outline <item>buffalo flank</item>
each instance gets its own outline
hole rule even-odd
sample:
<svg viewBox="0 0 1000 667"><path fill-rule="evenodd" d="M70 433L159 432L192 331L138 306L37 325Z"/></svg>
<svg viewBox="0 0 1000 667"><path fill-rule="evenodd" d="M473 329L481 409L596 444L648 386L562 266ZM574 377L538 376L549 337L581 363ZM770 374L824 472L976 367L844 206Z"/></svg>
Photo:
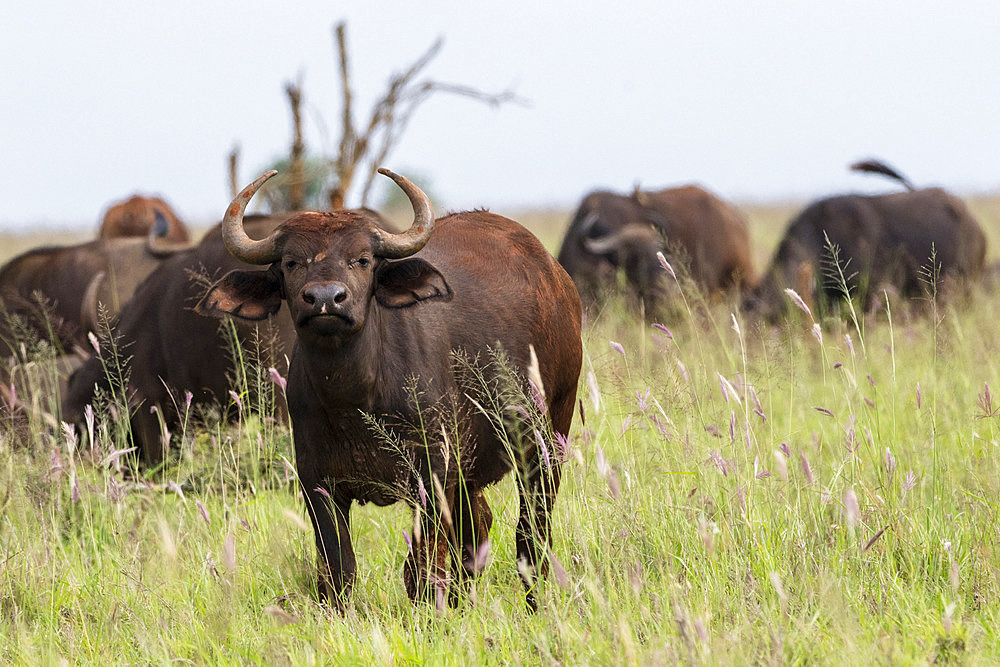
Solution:
<svg viewBox="0 0 1000 667"><path fill-rule="evenodd" d="M911 299L924 296L938 280L962 286L978 281L985 269L986 237L980 225L960 199L940 188L916 189L895 170L878 161L868 160L851 166L858 171L886 175L900 182L908 189L904 192L876 195L847 194L821 199L807 206L789 225L759 286L746 300L747 309L773 319L783 313L788 303L782 290L793 289L808 302L840 300L844 295L844 286L866 308L871 308L887 292Z"/></svg>

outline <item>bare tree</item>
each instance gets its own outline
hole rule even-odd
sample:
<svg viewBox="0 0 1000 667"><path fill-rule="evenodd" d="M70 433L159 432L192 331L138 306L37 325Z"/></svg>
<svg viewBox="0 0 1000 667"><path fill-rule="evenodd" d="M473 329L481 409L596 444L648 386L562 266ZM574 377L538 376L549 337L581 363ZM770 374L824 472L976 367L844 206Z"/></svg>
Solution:
<svg viewBox="0 0 1000 667"><path fill-rule="evenodd" d="M365 176L361 205L367 205L370 191L378 167L382 165L398 141L417 108L436 92L446 93L474 99L495 107L508 102L525 103L510 90L491 95L469 86L439 82L431 79L416 79L440 50L444 40L439 38L409 68L390 77L385 94L375 102L366 126L360 133L354 124L345 24L341 22L335 26L335 31L343 105L339 154L330 162L336 179L329 194L330 209L343 208L346 195L359 171Z"/></svg>

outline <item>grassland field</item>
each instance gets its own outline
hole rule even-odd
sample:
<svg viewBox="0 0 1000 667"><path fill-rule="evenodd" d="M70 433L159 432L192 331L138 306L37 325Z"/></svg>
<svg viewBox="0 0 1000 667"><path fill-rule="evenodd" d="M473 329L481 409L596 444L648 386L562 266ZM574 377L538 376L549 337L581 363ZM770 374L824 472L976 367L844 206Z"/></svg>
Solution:
<svg viewBox="0 0 1000 667"><path fill-rule="evenodd" d="M49 428L36 418L0 429L0 664L515 664L673 665L678 664L1000 664L1000 398L1000 295L983 288L961 304L929 299L919 313L893 302L887 314L814 322L795 309L784 327L765 327L746 320L732 305L690 294L676 315L661 322L670 334L639 321L615 302L591 318L584 331L585 357L579 393L586 422L577 414L553 521L552 572L538 587L539 610L528 613L514 560L515 488L510 478L487 492L495 516L485 568L466 602L454 608L410 603L400 576L413 517L407 507L359 507L351 513L359 577L344 615L317 604L313 538L295 480L290 432L270 414L257 414L242 402L251 386L237 386L227 422L191 409L183 429L171 435L175 453L159 470L136 470L124 448L121 413L85 447L64 430ZM762 272L796 204L745 206ZM555 252L569 211L500 212L525 222ZM1000 256L1000 197L969 201L989 236L991 261ZM0 238L2 260L34 245L84 238ZM253 368L248 381L281 394L264 369ZM51 408L58 398L47 394L31 399Z"/></svg>

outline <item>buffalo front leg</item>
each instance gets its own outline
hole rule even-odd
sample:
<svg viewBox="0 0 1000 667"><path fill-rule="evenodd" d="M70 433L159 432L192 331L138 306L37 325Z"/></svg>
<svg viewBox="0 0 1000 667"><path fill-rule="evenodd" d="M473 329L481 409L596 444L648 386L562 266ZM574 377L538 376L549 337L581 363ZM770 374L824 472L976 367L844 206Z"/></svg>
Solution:
<svg viewBox="0 0 1000 667"><path fill-rule="evenodd" d="M560 482L559 470L558 466L537 466L519 474L518 484L519 494L519 517L515 533L518 571L526 590L526 602L532 610L537 609L537 602L534 591L538 578L546 576L548 569L548 551L551 544L551 534L549 520Z"/></svg>
<svg viewBox="0 0 1000 667"><path fill-rule="evenodd" d="M318 591L320 600L333 603L339 610L343 610L355 579L356 562L349 531L350 500L338 500L330 491L330 486L324 482L307 484L303 479L303 485L309 514L312 522L318 554Z"/></svg>

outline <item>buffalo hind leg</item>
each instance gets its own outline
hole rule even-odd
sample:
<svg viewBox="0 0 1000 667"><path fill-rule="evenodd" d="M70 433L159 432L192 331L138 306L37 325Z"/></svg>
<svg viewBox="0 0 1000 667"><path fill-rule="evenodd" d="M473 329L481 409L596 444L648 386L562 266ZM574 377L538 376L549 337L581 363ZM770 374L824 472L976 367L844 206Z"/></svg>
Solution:
<svg viewBox="0 0 1000 667"><path fill-rule="evenodd" d="M485 499L482 489L460 485L452 512L455 523L451 550L451 561L456 580L450 590L449 603L453 606L458 606L461 600L469 597L471 582L481 574L485 567L489 549L489 534L493 520L493 514Z"/></svg>
<svg viewBox="0 0 1000 667"><path fill-rule="evenodd" d="M343 611L354 582L356 570L356 562L349 531L350 500L336 500L329 485L324 482L316 483L303 480L302 484L313 528L318 554L318 590L320 601L332 603L339 611Z"/></svg>
<svg viewBox="0 0 1000 667"><path fill-rule="evenodd" d="M433 604L440 609L445 605L450 582L448 568L451 541L448 536L452 528L443 514L436 507L436 503L432 500L426 508L416 507L413 534L411 538L410 552L404 565L403 577L407 594L412 601L422 601Z"/></svg>
<svg viewBox="0 0 1000 667"><path fill-rule="evenodd" d="M520 505L519 516L515 534L516 546L517 567L526 591L526 602L531 610L537 610L537 600L534 594L534 588L539 578L546 576L548 569L548 551L551 545L550 514L554 504L560 481L560 475L558 466L544 466L536 465L533 470L529 470L519 475L518 484Z"/></svg>
<svg viewBox="0 0 1000 667"><path fill-rule="evenodd" d="M465 579L477 577L482 572L491 529L493 521L493 515L481 489L462 486L454 512L456 549L454 554L456 562L456 571L459 577Z"/></svg>
<svg viewBox="0 0 1000 667"><path fill-rule="evenodd" d="M548 552L551 546L550 516L560 484L560 463L569 453L552 447L549 460L543 462L538 458L539 452L521 461L517 471L517 482L520 503L519 518L515 533L518 569L526 590L526 602L530 609L537 610L537 600L534 594L534 588L538 578L546 576L548 569ZM569 391L553 398L549 411L553 432L568 437L575 404L576 391L574 384Z"/></svg>

